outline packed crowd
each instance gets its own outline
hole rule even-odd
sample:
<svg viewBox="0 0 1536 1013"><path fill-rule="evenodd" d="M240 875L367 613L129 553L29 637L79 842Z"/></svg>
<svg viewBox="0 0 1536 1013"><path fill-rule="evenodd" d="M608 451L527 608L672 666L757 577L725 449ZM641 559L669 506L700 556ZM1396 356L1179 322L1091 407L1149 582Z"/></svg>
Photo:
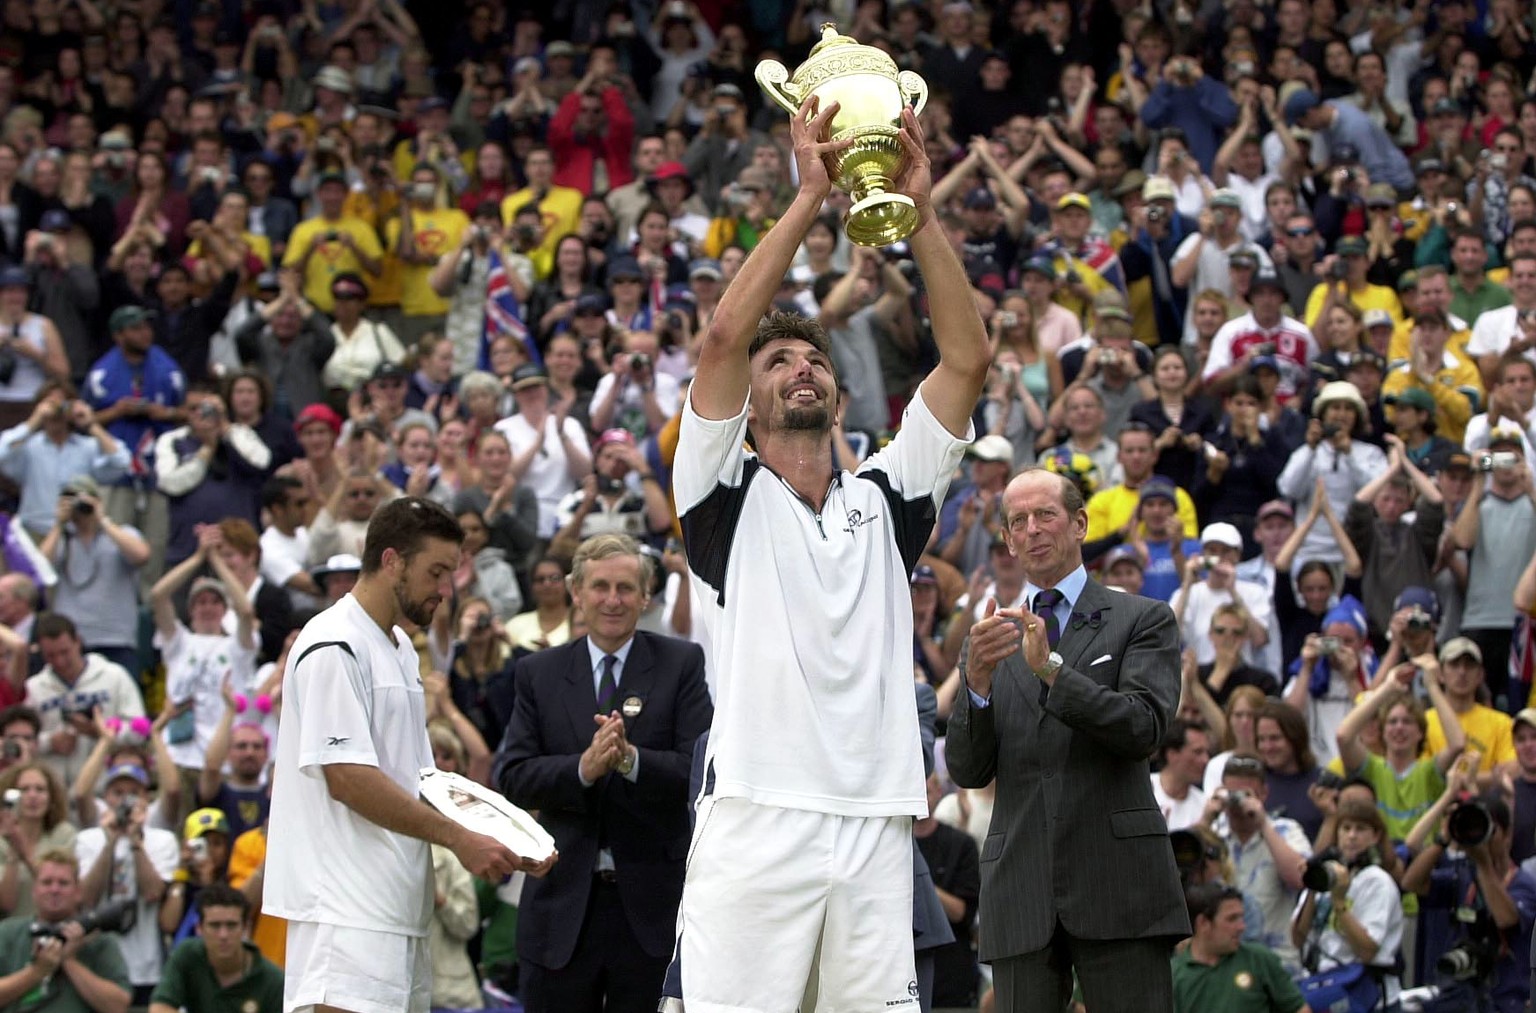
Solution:
<svg viewBox="0 0 1536 1013"><path fill-rule="evenodd" d="M1186 642L1182 708L1151 774L1190 887L1194 940L1175 960L1181 1011L1225 1010L1234 962L1292 1013L1296 978L1358 964L1391 1001L1409 984L1488 993L1497 1010L1524 1009L1536 905L1536 485L1536 166L1535 29L1529 3L1115 2L686 2L556 5L553 11L473 0L460 11L408 11L400 1L33 0L0 14L0 471L9 483L0 592L1 706L0 983L68 990L75 1008L226 1008L232 994L275 1010L284 929L260 911L269 764L287 648L307 617L343 598L356 579L369 517L399 495L426 496L450 507L467 536L451 597L416 635L438 765L489 782L523 657L582 637L587 622L566 581L580 545L599 534L641 541L655 576L638 628L698 641L669 483L682 397L721 294L797 188L787 120L752 83L759 58L802 63L826 20L923 75L932 92L920 116L937 179L932 195L996 347L975 441L912 580L915 678L937 689L940 727L960 686L960 649L985 600L1020 605L1024 580L1003 536L1001 489L1035 464L1071 477L1088 499L1085 555L1104 584L1171 603ZM904 244L873 251L848 244L835 191L775 299L830 333L843 395L835 452L852 469L889 434L934 357L925 292ZM474 882L439 853L434 1006L474 1007L516 994L518 887ZM941 950L935 1005L969 1008L985 990L971 939L991 796L945 783L941 742L920 843L957 941ZM133 924L82 943L67 923L88 910ZM46 983L3 978L30 965Z"/></svg>

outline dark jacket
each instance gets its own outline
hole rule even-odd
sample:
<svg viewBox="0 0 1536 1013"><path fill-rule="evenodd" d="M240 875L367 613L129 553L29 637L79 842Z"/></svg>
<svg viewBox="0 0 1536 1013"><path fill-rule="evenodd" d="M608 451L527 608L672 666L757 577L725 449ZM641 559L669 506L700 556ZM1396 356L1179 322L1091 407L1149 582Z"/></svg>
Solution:
<svg viewBox="0 0 1536 1013"><path fill-rule="evenodd" d="M568 964L582 930L601 838L611 850L620 898L636 938L649 956L663 960L671 954L691 832L688 801L689 772L695 739L710 727L713 711L705 681L703 652L696 644L638 631L618 682L621 701L638 700L640 712L627 720L627 736L640 753L635 783L613 772L584 788L578 775L580 755L591 744L597 703L587 637L535 653L517 662L514 710L495 763L493 784L516 806L539 811L541 824L554 838L561 858L546 878L527 880L518 912L518 956L556 970Z"/></svg>

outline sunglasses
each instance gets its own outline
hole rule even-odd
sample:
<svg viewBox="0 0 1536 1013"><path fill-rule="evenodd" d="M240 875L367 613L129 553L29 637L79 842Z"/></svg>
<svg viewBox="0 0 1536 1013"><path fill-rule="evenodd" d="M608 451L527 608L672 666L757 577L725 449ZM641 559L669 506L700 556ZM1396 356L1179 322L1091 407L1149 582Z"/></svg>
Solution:
<svg viewBox="0 0 1536 1013"><path fill-rule="evenodd" d="M1260 773L1264 770L1262 763L1258 760L1246 757L1234 757L1228 759L1223 769L1224 775L1238 773Z"/></svg>
<svg viewBox="0 0 1536 1013"><path fill-rule="evenodd" d="M1287 230L1287 235L1291 237L1297 237L1297 238L1310 236L1315 233L1315 229L1310 227L1302 228L1291 228Z"/></svg>

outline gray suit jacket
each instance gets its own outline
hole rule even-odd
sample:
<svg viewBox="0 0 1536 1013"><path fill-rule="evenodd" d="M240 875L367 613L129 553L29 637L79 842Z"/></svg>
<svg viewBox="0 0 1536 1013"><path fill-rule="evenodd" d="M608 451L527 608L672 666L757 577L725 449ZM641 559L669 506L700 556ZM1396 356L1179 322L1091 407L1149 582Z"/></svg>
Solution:
<svg viewBox="0 0 1536 1013"><path fill-rule="evenodd" d="M948 727L945 755L951 777L963 787L982 787L997 777L995 813L981 855L980 958L989 961L1034 952L1048 945L1059 922L1074 937L1105 940L1189 935L1189 922L1163 816L1153 800L1148 762L1176 710L1181 687L1177 623L1166 603L1108 590L1090 579L1056 648L1064 662L1042 710L1037 697L1042 685L1015 652L995 672L990 707L974 708L966 690L959 693Z"/></svg>

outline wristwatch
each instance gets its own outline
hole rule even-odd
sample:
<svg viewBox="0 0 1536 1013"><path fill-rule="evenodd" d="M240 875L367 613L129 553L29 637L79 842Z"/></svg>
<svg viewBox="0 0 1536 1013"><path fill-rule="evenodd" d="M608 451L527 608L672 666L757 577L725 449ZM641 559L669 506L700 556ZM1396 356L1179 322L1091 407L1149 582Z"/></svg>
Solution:
<svg viewBox="0 0 1536 1013"><path fill-rule="evenodd" d="M633 746L630 750L615 768L620 775L626 777L633 771L636 759L636 752Z"/></svg>
<svg viewBox="0 0 1536 1013"><path fill-rule="evenodd" d="M1064 658L1057 652L1051 651L1042 669L1034 674L1044 680L1051 680L1055 678L1064 663Z"/></svg>

